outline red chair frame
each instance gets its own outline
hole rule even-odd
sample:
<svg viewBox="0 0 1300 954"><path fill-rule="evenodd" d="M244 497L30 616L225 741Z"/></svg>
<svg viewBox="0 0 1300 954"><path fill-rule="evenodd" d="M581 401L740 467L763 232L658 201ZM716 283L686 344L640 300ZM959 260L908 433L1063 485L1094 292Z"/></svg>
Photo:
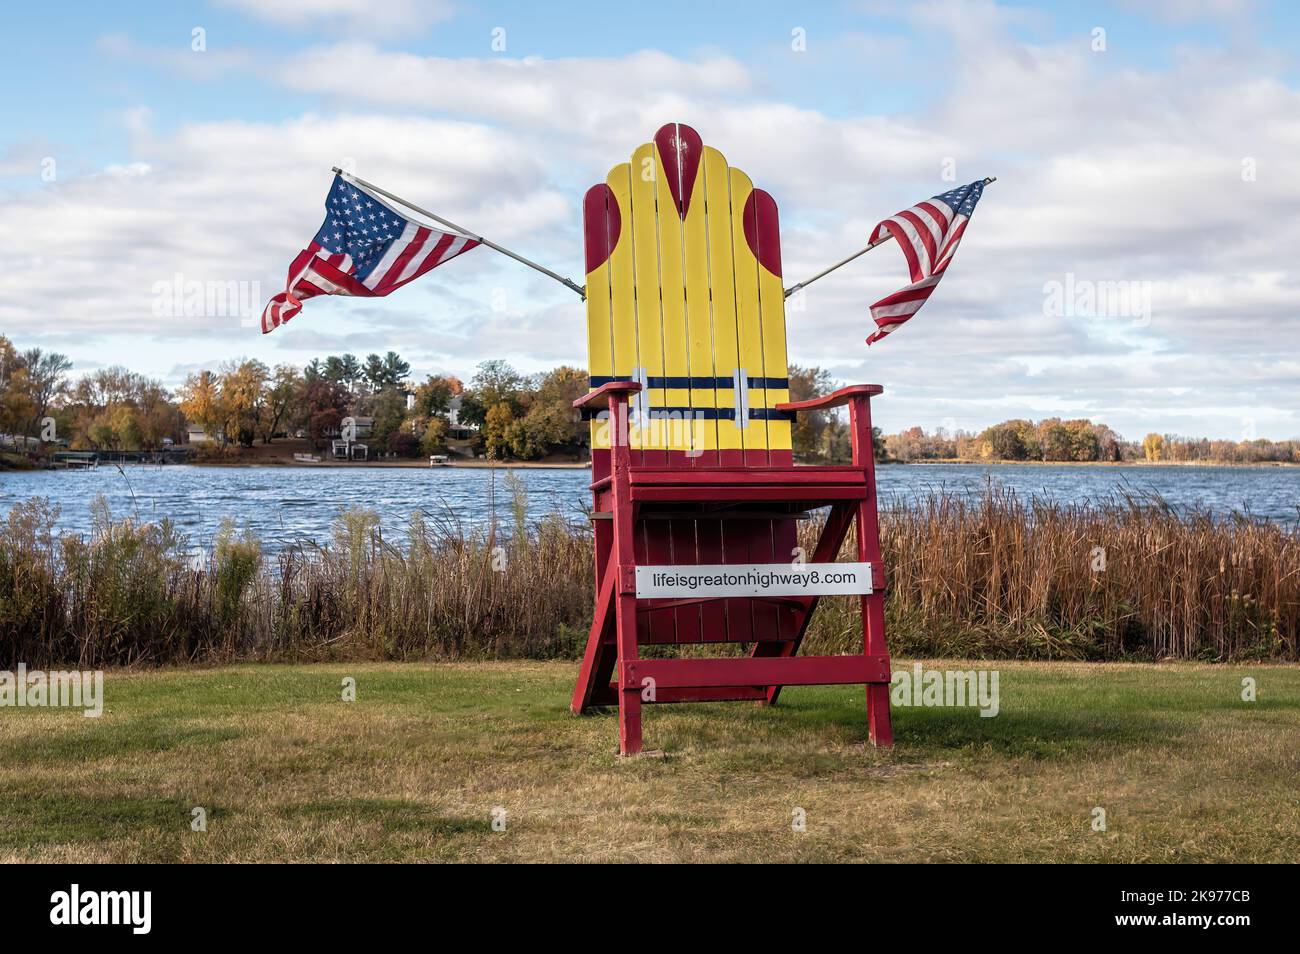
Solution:
<svg viewBox="0 0 1300 954"><path fill-rule="evenodd" d="M641 465L628 441L629 399L642 388L638 382L612 380L574 402L574 408L609 414L611 471L591 484L595 516L612 521L612 532L597 537L595 613L571 706L575 714L616 703L619 715L620 754L633 755L642 752L642 704L646 703L747 700L772 705L785 685L865 684L869 738L879 747L893 745L889 708L890 661L885 638L885 574L880 552L870 399L884 390L876 384L845 387L822 399L778 404L776 409L790 414L848 406L852 444L851 466L667 468ZM757 641L748 657L644 659L638 653L635 527L646 509L665 504L682 505L754 504L799 509L830 507L810 563L834 562L852 525L855 529L859 561L872 564L873 593L861 597L864 648L859 655L798 656L799 645L820 599L812 595L781 600L796 612L795 634L788 639ZM674 606L710 599L675 601Z"/></svg>

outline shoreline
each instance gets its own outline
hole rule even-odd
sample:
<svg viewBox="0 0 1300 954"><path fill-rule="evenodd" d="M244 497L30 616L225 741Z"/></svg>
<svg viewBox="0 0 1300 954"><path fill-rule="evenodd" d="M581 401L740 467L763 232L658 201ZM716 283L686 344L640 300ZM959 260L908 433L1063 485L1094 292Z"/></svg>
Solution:
<svg viewBox="0 0 1300 954"><path fill-rule="evenodd" d="M887 462L892 464L913 465L1022 466L1033 467L1209 467L1232 468L1289 468L1300 467L1300 463L1284 461L1239 462L1227 461L1047 461L1031 460L997 460L945 458Z"/></svg>
<svg viewBox="0 0 1300 954"><path fill-rule="evenodd" d="M308 462L275 458L257 460L205 461L191 461L186 466L233 468L246 467L278 467L312 469L418 469L427 470L500 469L583 470L590 469L590 464L585 462L503 461L470 460L450 462L444 465L433 466L422 460L358 461L334 460L322 460L318 462ZM145 463L141 466L159 466Z"/></svg>

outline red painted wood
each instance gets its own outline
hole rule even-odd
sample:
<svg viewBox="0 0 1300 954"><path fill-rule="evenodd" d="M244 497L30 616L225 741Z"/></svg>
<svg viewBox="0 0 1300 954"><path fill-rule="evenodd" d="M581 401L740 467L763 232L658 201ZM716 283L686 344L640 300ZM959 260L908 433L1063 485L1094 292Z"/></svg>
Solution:
<svg viewBox="0 0 1300 954"><path fill-rule="evenodd" d="M608 407L612 410L614 404L620 400L625 406L627 397L642 390L641 383L632 381L611 381L574 400L571 405L576 409L592 409ZM619 426L625 429L626 423L626 418L624 415ZM613 417L611 417L611 432L613 429Z"/></svg>
<svg viewBox="0 0 1300 954"><path fill-rule="evenodd" d="M639 521L637 528L638 539L644 542L644 559L638 559L638 563L644 565L671 565L673 561L670 533L671 529L668 521ZM649 642L661 644L677 643L676 612L673 608L654 609L647 613L640 613L640 620L649 629ZM644 605L649 601L642 601L640 605Z"/></svg>
<svg viewBox="0 0 1300 954"><path fill-rule="evenodd" d="M883 387L879 385L853 385L836 390L829 395L804 401L780 403L776 405L776 410L793 412L818 410L834 408L859 400L883 393Z"/></svg>
<svg viewBox="0 0 1300 954"><path fill-rule="evenodd" d="M729 485L771 484L778 485L809 484L866 484L862 467L842 466L808 467L764 467L759 468L719 468L684 471L650 467L638 468L632 471L631 480L633 486L660 484L679 486L704 485Z"/></svg>
<svg viewBox="0 0 1300 954"><path fill-rule="evenodd" d="M774 547L774 562L793 561L793 553L798 543L798 525L794 519L774 520L772 524ZM784 640L792 640L798 632L800 615L803 605L802 600L795 603L784 601L778 601L777 617L778 621L778 637Z"/></svg>
<svg viewBox="0 0 1300 954"><path fill-rule="evenodd" d="M764 190L754 189L748 197L743 215L743 222L746 241L758 261L772 274L780 277L782 273L777 206L772 196Z"/></svg>
<svg viewBox="0 0 1300 954"><path fill-rule="evenodd" d="M605 183L591 186L584 198L584 242L586 273L589 274L602 266L608 259L617 243L621 227L621 217L617 202L610 188Z"/></svg>
<svg viewBox="0 0 1300 954"><path fill-rule="evenodd" d="M723 537L723 520L696 520L695 524L697 564L716 564L724 562ZM727 600L711 600L700 606L700 639L705 642L728 641Z"/></svg>
<svg viewBox="0 0 1300 954"><path fill-rule="evenodd" d="M724 642L745 642L753 639L754 628L753 623L752 601L744 598L729 598L722 601L726 622ZM748 559L750 528L742 521L727 521L719 526L721 549L721 563L740 563Z"/></svg>
<svg viewBox="0 0 1300 954"><path fill-rule="evenodd" d="M684 124L671 123L663 126L655 133L654 140L664 167L669 176L668 185L680 218L684 220L689 209L689 204L695 180L698 174L703 153L702 141L698 133L691 127Z"/></svg>
<svg viewBox="0 0 1300 954"><path fill-rule="evenodd" d="M850 403L850 423L853 463L862 467L869 478L871 494L858 505L856 532L859 561L870 562L875 566L883 565L880 550L871 420L869 399L861 398ZM884 590L880 589L861 598L864 633L864 653L883 658L888 671L888 652L885 637ZM869 737L878 747L893 747L892 730L889 706L888 684L867 686L867 705Z"/></svg>
<svg viewBox="0 0 1300 954"><path fill-rule="evenodd" d="M696 541L696 521L687 519L665 521L667 525L670 543L670 555L668 563L676 566L700 563ZM675 619L677 643L692 644L702 642L701 610L699 604L680 606L672 610Z"/></svg>
<svg viewBox="0 0 1300 954"><path fill-rule="evenodd" d="M624 393L619 399L610 401L612 458L613 514L614 597L616 609L616 635L620 684L623 688L619 695L620 752L625 755L638 754L642 749L641 697L640 688L625 678L629 666L637 660L637 626L634 582L633 507L630 495L630 456L626 436L627 401Z"/></svg>
<svg viewBox="0 0 1300 954"><path fill-rule="evenodd" d="M712 487L702 491L699 487L678 487L666 486L632 487L631 498L634 502L684 502L699 501L705 494L708 500L719 502L748 502L771 501L796 502L810 506L829 503L836 500L865 498L869 492L866 486L799 484L792 487L767 485Z"/></svg>
<svg viewBox="0 0 1300 954"><path fill-rule="evenodd" d="M735 657L713 658L644 659L632 661L621 668L620 686L625 694L631 686L641 687L645 678L654 679L657 693L668 688L762 686L778 681L788 685L816 685L861 684L883 685L887 691L890 679L888 656L857 655L776 658Z"/></svg>
<svg viewBox="0 0 1300 954"><path fill-rule="evenodd" d="M778 562L773 541L773 520L756 520L750 526L748 562L757 564ZM751 600L754 629L754 640L774 640L780 638L780 612L776 606L767 601ZM788 558L780 561L788 563Z"/></svg>

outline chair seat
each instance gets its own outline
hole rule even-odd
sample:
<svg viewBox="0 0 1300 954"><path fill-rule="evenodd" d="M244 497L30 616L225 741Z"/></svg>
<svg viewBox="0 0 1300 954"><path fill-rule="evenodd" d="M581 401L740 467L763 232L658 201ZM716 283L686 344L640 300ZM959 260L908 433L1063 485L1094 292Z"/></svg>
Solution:
<svg viewBox="0 0 1300 954"><path fill-rule="evenodd" d="M633 503L670 502L734 501L806 503L814 506L840 501L865 499L871 491L869 474L864 468L848 466L748 468L696 468L682 469L633 466L629 471L630 492ZM606 498L612 491L611 478L602 478L591 485L598 509L605 509Z"/></svg>

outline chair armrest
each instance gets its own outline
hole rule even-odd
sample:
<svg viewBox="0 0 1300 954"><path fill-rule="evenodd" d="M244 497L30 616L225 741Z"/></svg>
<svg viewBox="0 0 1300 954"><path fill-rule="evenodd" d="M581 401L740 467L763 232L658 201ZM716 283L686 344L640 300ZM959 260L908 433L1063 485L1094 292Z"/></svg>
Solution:
<svg viewBox="0 0 1300 954"><path fill-rule="evenodd" d="M594 407L608 407L612 400L625 399L642 390L642 385L635 381L610 381L572 402L573 407L579 409L586 409Z"/></svg>
<svg viewBox="0 0 1300 954"><path fill-rule="evenodd" d="M879 385L864 385L848 386L837 390L826 396L805 401L781 403L774 406L777 411L791 412L824 410L846 405L858 399L864 399L883 393L883 387Z"/></svg>

